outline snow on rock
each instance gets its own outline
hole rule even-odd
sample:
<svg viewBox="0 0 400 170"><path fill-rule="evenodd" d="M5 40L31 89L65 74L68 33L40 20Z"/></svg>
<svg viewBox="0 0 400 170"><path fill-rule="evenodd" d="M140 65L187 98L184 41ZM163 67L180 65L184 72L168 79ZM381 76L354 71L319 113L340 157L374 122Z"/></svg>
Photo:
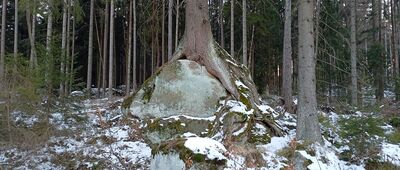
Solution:
<svg viewBox="0 0 400 170"><path fill-rule="evenodd" d="M279 113L274 110L274 109L267 105L259 105L257 106L263 114L273 114L271 115L275 118L279 116Z"/></svg>
<svg viewBox="0 0 400 170"><path fill-rule="evenodd" d="M223 145L219 142L210 138L194 137L187 138L187 139L184 145L184 146L192 151L194 152L192 153L206 155L209 160L224 160L228 159L223 154L227 151Z"/></svg>
<svg viewBox="0 0 400 170"><path fill-rule="evenodd" d="M225 101L220 101L220 104L224 105L224 104L230 107L229 113L230 112L235 112L242 113L248 115L253 114L254 110L254 109L249 110L248 112L247 107L247 106L241 102L240 101L232 100L228 100L228 102L227 100L225 104Z"/></svg>
<svg viewBox="0 0 400 170"><path fill-rule="evenodd" d="M398 166L400 166L400 149L399 145L392 144L384 142L382 144L382 149L380 154L378 155L381 157L381 161L388 161Z"/></svg>
<svg viewBox="0 0 400 170"><path fill-rule="evenodd" d="M240 81L236 80L235 83L237 87L242 87L248 89L250 89Z"/></svg>

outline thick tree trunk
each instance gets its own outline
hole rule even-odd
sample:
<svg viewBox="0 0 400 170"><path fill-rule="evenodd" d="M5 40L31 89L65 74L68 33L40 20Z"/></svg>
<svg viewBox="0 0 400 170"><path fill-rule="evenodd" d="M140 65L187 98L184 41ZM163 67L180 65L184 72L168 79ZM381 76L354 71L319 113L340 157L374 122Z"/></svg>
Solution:
<svg viewBox="0 0 400 170"><path fill-rule="evenodd" d="M285 102L284 106L285 108L288 112L292 112L292 86L293 76L292 78L293 72L292 50L291 33L291 22L292 18L291 11L291 0L286 0L285 9L285 18L284 29L283 58L282 79L282 95Z"/></svg>
<svg viewBox="0 0 400 170"><path fill-rule="evenodd" d="M357 51L356 32L356 0L352 0L351 5L351 101L353 106L356 106L358 103L357 98L358 100L357 93L358 89L357 82Z"/></svg>
<svg viewBox="0 0 400 170"><path fill-rule="evenodd" d="M230 15L231 19L230 28L231 26L230 31L231 31L230 36L230 54L234 59L234 6L235 0L231 0L231 10Z"/></svg>
<svg viewBox="0 0 400 170"><path fill-rule="evenodd" d="M246 15L247 9L247 5L246 0L243 0L242 9L243 12L242 17L243 21L242 22L242 30L243 36L242 34L243 42L243 63L246 67L248 66L247 49L247 13Z"/></svg>
<svg viewBox="0 0 400 170"><path fill-rule="evenodd" d="M129 1L129 11L128 28L128 45L127 62L126 79L126 95L129 95L130 89L130 80L131 64L132 46L132 20L133 10L132 5L133 7L133 2L131 1Z"/></svg>
<svg viewBox="0 0 400 170"><path fill-rule="evenodd" d="M314 38L314 24L313 20L314 10L314 1L300 0L299 5L298 24L299 22L299 66L298 70L299 74L299 99L298 108L297 131L296 135L298 140L304 140L312 142L318 142L323 143L317 115L316 87L315 66Z"/></svg>
<svg viewBox="0 0 400 170"><path fill-rule="evenodd" d="M110 36L109 41L110 39L109 52L109 64L108 81L108 88L109 92L108 96L111 97L113 94L113 72L114 54L114 0L111 0L110 5Z"/></svg>
<svg viewBox="0 0 400 170"><path fill-rule="evenodd" d="M172 12L173 4L173 0L169 0L168 7L168 59L169 61L172 57Z"/></svg>
<svg viewBox="0 0 400 170"><path fill-rule="evenodd" d="M104 20L105 18L104 26L103 43L103 65L102 72L103 78L102 82L103 92L103 96L107 95L106 94L107 82L107 67L108 53L107 55L108 50L109 26L109 2L106 2L105 13Z"/></svg>
<svg viewBox="0 0 400 170"><path fill-rule="evenodd" d="M0 81L3 81L3 79L5 76L5 42L6 26L6 22L7 0L3 0L2 7L2 13L1 30L0 47ZM0 89L4 87L0 86Z"/></svg>
<svg viewBox="0 0 400 170"><path fill-rule="evenodd" d="M92 77L93 57L93 29L94 11L94 0L91 0L90 3L90 13L89 30L89 37L88 54L88 63L87 76L86 89L87 89L90 95L91 91Z"/></svg>

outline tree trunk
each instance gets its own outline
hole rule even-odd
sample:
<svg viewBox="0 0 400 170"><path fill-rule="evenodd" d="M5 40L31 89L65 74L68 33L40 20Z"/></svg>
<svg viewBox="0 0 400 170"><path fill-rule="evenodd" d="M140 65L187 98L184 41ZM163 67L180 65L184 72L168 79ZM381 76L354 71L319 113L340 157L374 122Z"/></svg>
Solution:
<svg viewBox="0 0 400 170"><path fill-rule="evenodd" d="M113 72L114 54L114 0L111 0L110 5L110 36L109 41L110 39L109 52L109 71L108 76L109 74L108 81L108 87L109 97L112 97L113 93Z"/></svg>
<svg viewBox="0 0 400 170"><path fill-rule="evenodd" d="M375 57L380 57L376 60L378 60L380 64L379 64L377 69L375 73L375 84L376 86L375 95L378 103L382 101L384 97L384 73L385 57L382 53ZM374 31L374 40L375 44L377 44L382 45L381 28L381 0L374 0L373 3L373 13Z"/></svg>
<svg viewBox="0 0 400 170"><path fill-rule="evenodd" d="M32 13L31 13L29 9L27 9L26 13L27 17L26 15L28 30L31 49L30 47L30 59L29 66L32 71L37 65L36 53L35 46L35 41L36 23L36 19L35 8ZM32 2L35 4L35 1Z"/></svg>
<svg viewBox="0 0 400 170"><path fill-rule="evenodd" d="M6 25L6 20L7 4L7 0L3 0L2 7L2 13L1 30L0 47L0 81L2 81L4 82L3 78L5 77L5 43ZM1 89L4 87L0 86L0 90Z"/></svg>
<svg viewBox="0 0 400 170"><path fill-rule="evenodd" d="M162 25L161 27L162 31L161 32L162 36L161 34L162 39L161 46L161 53L162 63L164 64L167 60L165 54L165 0L162 0Z"/></svg>
<svg viewBox="0 0 400 170"><path fill-rule="evenodd" d="M242 10L243 12L242 17L243 21L242 25L243 41L243 63L246 67L248 66L247 51L247 15L246 17L247 5L246 0L243 0L242 4L243 6L243 10Z"/></svg>
<svg viewBox="0 0 400 170"><path fill-rule="evenodd" d="M292 18L291 11L291 0L286 0L285 7L285 19L284 28L283 57L282 78L282 94L284 101L284 106L287 111L291 113L293 111L292 108L292 86L293 76L292 78L293 72L292 50L291 33L291 22Z"/></svg>
<svg viewBox="0 0 400 170"><path fill-rule="evenodd" d="M47 60L44 62L46 62L46 66L45 81L48 87L49 88L51 83L49 83L49 72L50 72L53 70L51 69L53 64L52 62L53 60L51 52L52 38L53 17L52 1L53 0L49 0L48 2L49 8L47 25L46 42L46 52ZM47 89L49 90L51 89Z"/></svg>
<svg viewBox="0 0 400 170"><path fill-rule="evenodd" d="M18 6L19 8L18 0L15 0L15 6L14 21L15 19L14 26L14 66L13 70L15 74L17 70L17 65L18 49L18 32L19 30L18 25L19 21L18 14ZM1 79L1 74L0 76L0 81Z"/></svg>
<svg viewBox="0 0 400 170"><path fill-rule="evenodd" d="M394 0L390 0L391 6L391 18L392 32L391 41L392 57L394 61L394 75L395 77L399 75L399 66L398 51L396 47L396 40L397 40L396 36L397 24L396 26L395 8L395 4Z"/></svg>
<svg viewBox="0 0 400 170"><path fill-rule="evenodd" d="M70 45L71 39L70 41L71 35L70 31L71 25L71 1L73 0L69 0L68 2L67 13L67 22L66 39L66 53L65 68L65 72L64 76L65 80L63 81L64 85L64 94L67 95L68 95L68 91L69 91L68 87L69 75L70 73L69 66L71 58L70 51L71 43Z"/></svg>
<svg viewBox="0 0 400 170"><path fill-rule="evenodd" d="M72 34L71 55L70 72L69 78L68 91L69 89L68 94L70 94L71 93L74 82L74 72L75 48L75 42L76 26L76 18L75 15L72 21Z"/></svg>
<svg viewBox="0 0 400 170"><path fill-rule="evenodd" d="M223 0L220 0L220 11L219 16L220 14L219 18L220 16L219 20L220 18L220 43L222 44L220 44L223 49L225 47L224 43L225 45L224 34L224 25L223 10L224 4Z"/></svg>
<svg viewBox="0 0 400 170"><path fill-rule="evenodd" d="M65 66L66 50L65 52L66 44L67 26L67 8L68 0L64 0L63 7L63 15L62 28L62 32L61 49L61 59L60 68L61 74L64 74L65 72ZM63 79L61 79L60 86L60 96L64 96L64 86Z"/></svg>
<svg viewBox="0 0 400 170"><path fill-rule="evenodd" d="M231 19L230 28L231 26L230 31L231 31L230 38L230 54L234 59L234 6L235 0L231 0L231 11L230 15Z"/></svg>
<svg viewBox="0 0 400 170"><path fill-rule="evenodd" d="M356 0L352 0L351 5L351 50L351 101L353 106L356 106L358 103L357 98L358 100L357 93L358 89L357 82L357 51L356 32L356 8L357 8L356 4Z"/></svg>
<svg viewBox="0 0 400 170"><path fill-rule="evenodd" d="M172 12L173 4L173 0L169 0L168 7L168 59L169 61L172 57Z"/></svg>
<svg viewBox="0 0 400 170"><path fill-rule="evenodd" d="M88 91L90 95L91 93L92 75L93 59L93 29L94 11L94 0L91 0L90 3L90 13L89 30L89 37L88 54L88 62L87 77L86 88Z"/></svg>
<svg viewBox="0 0 400 170"><path fill-rule="evenodd" d="M299 63L298 67L299 77L299 99L298 108L297 131L296 138L299 140L304 140L312 142L318 142L323 143L317 115L316 87L315 67L314 34L314 24L313 20L314 10L314 2L312 1L301 0L299 3L298 15L299 31Z"/></svg>
<svg viewBox="0 0 400 170"><path fill-rule="evenodd" d="M105 13L104 31L103 38L103 65L102 72L103 78L102 82L103 92L103 96L107 95L106 94L107 84L107 65L108 53L107 55L108 50L109 26L109 2L106 2Z"/></svg>
<svg viewBox="0 0 400 170"><path fill-rule="evenodd" d="M126 95L129 95L130 87L130 79L131 65L132 47L132 22L133 8L132 10L133 2L131 1L129 1L129 11L128 28L128 47L127 62L126 79Z"/></svg>
<svg viewBox="0 0 400 170"><path fill-rule="evenodd" d="M176 16L175 31L175 50L178 46L179 36L178 32L179 34L179 0L176 0Z"/></svg>
<svg viewBox="0 0 400 170"><path fill-rule="evenodd" d="M133 63L132 80L132 85L133 91L136 91L137 85L137 78L136 74L137 68L137 55L136 57L137 51L136 53L137 47L137 36L136 29L137 25L136 8L136 0L133 0ZM161 29L164 30L164 28ZM163 19L164 21L164 16Z"/></svg>

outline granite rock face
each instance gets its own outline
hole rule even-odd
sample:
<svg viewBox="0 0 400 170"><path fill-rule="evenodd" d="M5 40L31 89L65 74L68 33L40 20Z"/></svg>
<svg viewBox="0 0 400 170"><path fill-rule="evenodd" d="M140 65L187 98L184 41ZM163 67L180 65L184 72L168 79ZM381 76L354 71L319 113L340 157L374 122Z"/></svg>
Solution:
<svg viewBox="0 0 400 170"><path fill-rule="evenodd" d="M217 109L218 101L228 95L226 90L218 80L208 72L204 67L193 61L187 60L178 60L165 67L156 75L146 81L142 87L133 97L133 99L129 109L132 114L142 119L147 118L159 118L182 115L198 117L209 117L213 116Z"/></svg>

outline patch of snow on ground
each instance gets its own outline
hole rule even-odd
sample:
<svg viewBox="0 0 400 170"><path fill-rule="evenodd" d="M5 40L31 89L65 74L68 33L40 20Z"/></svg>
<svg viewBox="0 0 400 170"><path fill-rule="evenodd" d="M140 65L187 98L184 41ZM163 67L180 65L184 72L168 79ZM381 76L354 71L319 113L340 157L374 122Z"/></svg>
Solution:
<svg viewBox="0 0 400 170"><path fill-rule="evenodd" d="M118 140L118 141L124 139L128 139L129 137L129 131L128 133L129 128L128 126L124 126L120 127L116 126L111 128L106 131L106 136L109 136L114 138Z"/></svg>
<svg viewBox="0 0 400 170"><path fill-rule="evenodd" d="M384 132L386 135L391 134L394 132L394 127L388 124L384 124L386 125L380 126L384 131Z"/></svg>
<svg viewBox="0 0 400 170"><path fill-rule="evenodd" d="M382 161L388 161L398 166L400 166L400 149L399 145L392 144L384 142L382 144L382 149L380 155Z"/></svg>
<svg viewBox="0 0 400 170"><path fill-rule="evenodd" d="M193 137L187 138L185 143L184 146L192 151L194 152L192 153L206 155L209 160L224 160L228 159L224 156L224 154L227 150L225 148L221 143L210 138Z"/></svg>
<svg viewBox="0 0 400 170"><path fill-rule="evenodd" d="M262 146L266 149L266 151L275 153L276 152L288 146L288 143L292 140L294 136L285 135L287 136L279 137L273 137L271 138L271 142L268 144Z"/></svg>
<svg viewBox="0 0 400 170"><path fill-rule="evenodd" d="M311 164L306 167L310 170L322 170L320 169L327 170L336 170L340 169L359 170L363 170L365 169L361 166L350 164L347 162L340 160L339 159L337 155L336 157L335 151L331 148L329 142L327 145L323 146L317 145L313 145L312 148L315 149L315 156L312 156L305 151L303 150L298 151L301 155L312 162Z"/></svg>
<svg viewBox="0 0 400 170"><path fill-rule="evenodd" d="M130 141L120 141L115 143L114 143L108 147L105 147L102 149L104 152L109 154L110 155L105 157L106 158L111 159L112 163L115 164L121 163L122 164L132 163L139 164L143 164L150 156L151 158L151 148L146 144L139 141L132 142ZM100 157L104 157L105 156L101 155Z"/></svg>
<svg viewBox="0 0 400 170"><path fill-rule="evenodd" d="M16 111L18 112L12 112L11 114L13 118L13 120L16 124L20 124L24 125L24 126L29 128L33 127L34 124L39 122L39 118L37 116L33 115L28 115L22 112Z"/></svg>

